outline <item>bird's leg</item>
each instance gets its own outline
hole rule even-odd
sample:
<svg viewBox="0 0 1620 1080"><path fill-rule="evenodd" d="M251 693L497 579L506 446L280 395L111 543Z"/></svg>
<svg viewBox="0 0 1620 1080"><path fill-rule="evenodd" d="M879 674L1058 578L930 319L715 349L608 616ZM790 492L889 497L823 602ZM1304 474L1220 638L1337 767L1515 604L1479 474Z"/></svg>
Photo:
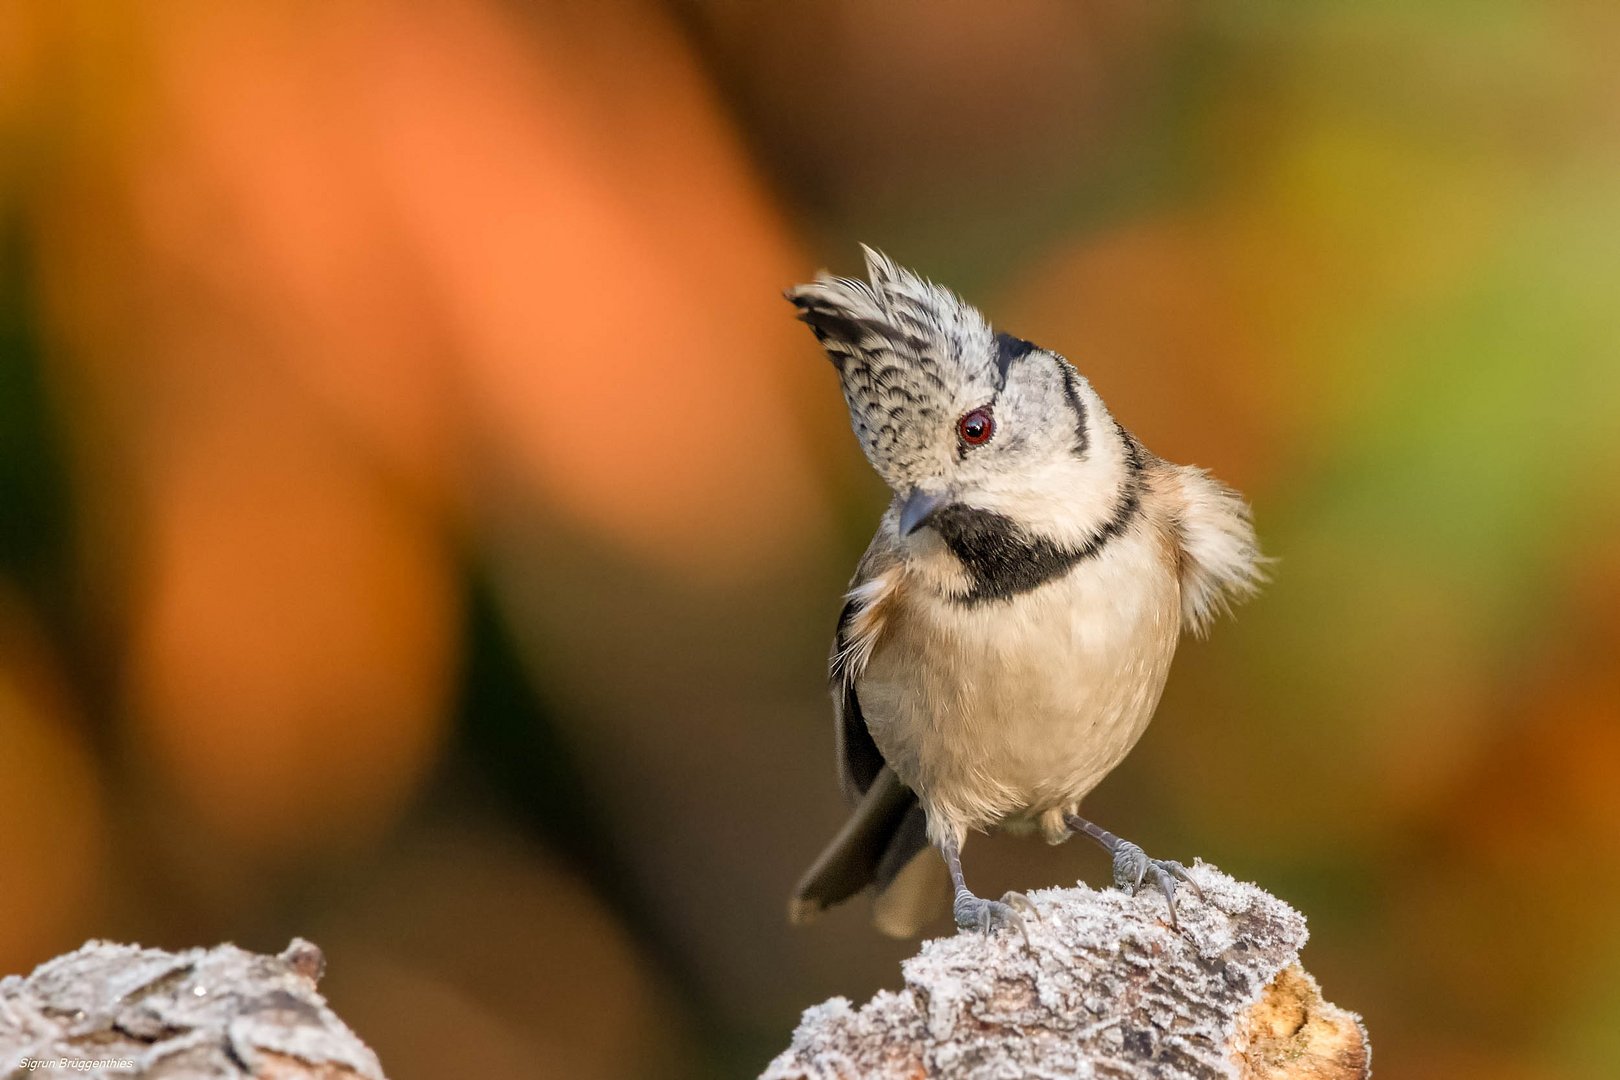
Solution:
<svg viewBox="0 0 1620 1080"><path fill-rule="evenodd" d="M987 934L992 930L1011 927L1021 932L1027 948L1030 938L1022 915L1038 916L1036 910L1027 897L1015 892L1006 893L999 902L978 897L966 887L960 859L960 842L953 836L947 836L938 845L947 866L954 890L953 915L959 929L978 929Z"/></svg>
<svg viewBox="0 0 1620 1080"><path fill-rule="evenodd" d="M1145 879L1151 878L1168 900L1171 928L1178 928L1175 900L1176 881L1185 882L1199 900L1204 899L1201 889L1182 864L1171 860L1149 859L1142 848L1075 814L1065 814L1064 822L1072 831L1086 834L1113 856L1114 885L1135 895Z"/></svg>

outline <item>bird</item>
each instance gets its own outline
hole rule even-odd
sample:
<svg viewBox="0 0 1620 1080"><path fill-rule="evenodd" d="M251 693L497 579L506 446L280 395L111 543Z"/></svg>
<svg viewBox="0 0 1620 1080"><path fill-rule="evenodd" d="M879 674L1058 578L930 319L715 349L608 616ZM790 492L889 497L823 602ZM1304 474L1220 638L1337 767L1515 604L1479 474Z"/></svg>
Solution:
<svg viewBox="0 0 1620 1080"><path fill-rule="evenodd" d="M970 833L1037 834L1053 844L1084 833L1111 854L1114 883L1134 894L1148 881L1163 893L1175 928L1177 885L1203 898L1184 864L1160 859L1080 816L1080 803L1131 750L1155 713L1181 634L1203 635L1215 619L1255 593L1267 578L1249 507L1241 495L1203 469L1161 460L1112 415L1090 382L1060 353L1000 331L957 295L864 245L866 280L821 274L784 292L836 368L856 440L893 496L845 594L828 663L838 776L851 810L846 822L794 888L788 917L801 923L863 892L873 894L873 923L892 936L915 936L943 905L947 882L958 929L1029 931L1024 917L1039 915L1022 892L984 899L967 888L960 856Z"/></svg>

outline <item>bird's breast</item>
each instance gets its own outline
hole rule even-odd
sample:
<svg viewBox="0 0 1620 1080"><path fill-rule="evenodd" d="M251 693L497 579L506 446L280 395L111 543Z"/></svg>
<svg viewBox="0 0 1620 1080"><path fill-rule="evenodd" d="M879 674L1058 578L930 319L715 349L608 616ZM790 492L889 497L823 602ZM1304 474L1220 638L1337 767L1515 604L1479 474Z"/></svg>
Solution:
<svg viewBox="0 0 1620 1080"><path fill-rule="evenodd" d="M1172 567L1148 530L1137 530L1115 542L1102 556L1031 592L992 603L965 605L925 588L902 589L856 685L867 726L889 765L921 797L934 828L978 829L1032 818L1054 808L1071 808L1115 766L1140 736L1159 700L1179 633L1179 597Z"/></svg>

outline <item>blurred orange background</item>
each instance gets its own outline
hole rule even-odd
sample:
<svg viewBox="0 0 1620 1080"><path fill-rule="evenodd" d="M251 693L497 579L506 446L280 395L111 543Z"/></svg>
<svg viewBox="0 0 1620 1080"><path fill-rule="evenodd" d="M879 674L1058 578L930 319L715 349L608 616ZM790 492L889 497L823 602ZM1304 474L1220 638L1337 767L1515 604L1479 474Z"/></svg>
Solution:
<svg viewBox="0 0 1620 1080"><path fill-rule="evenodd" d="M831 372L779 293L823 266L852 273L863 240L959 289L1001 326L1068 354L1149 447L1211 468L1250 495L1277 572L1265 595L1181 656L1154 729L1091 802L1090 815L1162 854L1203 857L1292 901L1312 919L1306 961L1333 1000L1366 1014L1382 1078L1614 1076L1620 1003L1620 426L1620 11L1597 1L1405 5L624 2L579 5L463 0L247 3L21 0L0 7L0 958L15 973L96 935L180 947L227 939L272 952L300 933L326 948L329 996L393 1076L748 1077L783 1047L802 1007L895 984L908 946L876 938L858 904L802 931L784 924L786 890L839 820L822 665L841 590L887 496L858 453ZM974 842L980 892L1108 877L1099 853L996 838Z"/></svg>

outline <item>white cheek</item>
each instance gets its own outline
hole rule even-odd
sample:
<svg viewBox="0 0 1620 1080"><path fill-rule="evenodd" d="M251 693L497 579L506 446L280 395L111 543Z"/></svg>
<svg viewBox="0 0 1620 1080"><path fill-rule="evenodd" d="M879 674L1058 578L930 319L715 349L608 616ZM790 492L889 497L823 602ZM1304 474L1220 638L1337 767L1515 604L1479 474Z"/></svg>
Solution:
<svg viewBox="0 0 1620 1080"><path fill-rule="evenodd" d="M1085 542L1117 512L1124 471L1118 462L1091 455L1084 459L1066 455L986 479L969 501L981 508L1008 516L1030 531L1061 543Z"/></svg>

